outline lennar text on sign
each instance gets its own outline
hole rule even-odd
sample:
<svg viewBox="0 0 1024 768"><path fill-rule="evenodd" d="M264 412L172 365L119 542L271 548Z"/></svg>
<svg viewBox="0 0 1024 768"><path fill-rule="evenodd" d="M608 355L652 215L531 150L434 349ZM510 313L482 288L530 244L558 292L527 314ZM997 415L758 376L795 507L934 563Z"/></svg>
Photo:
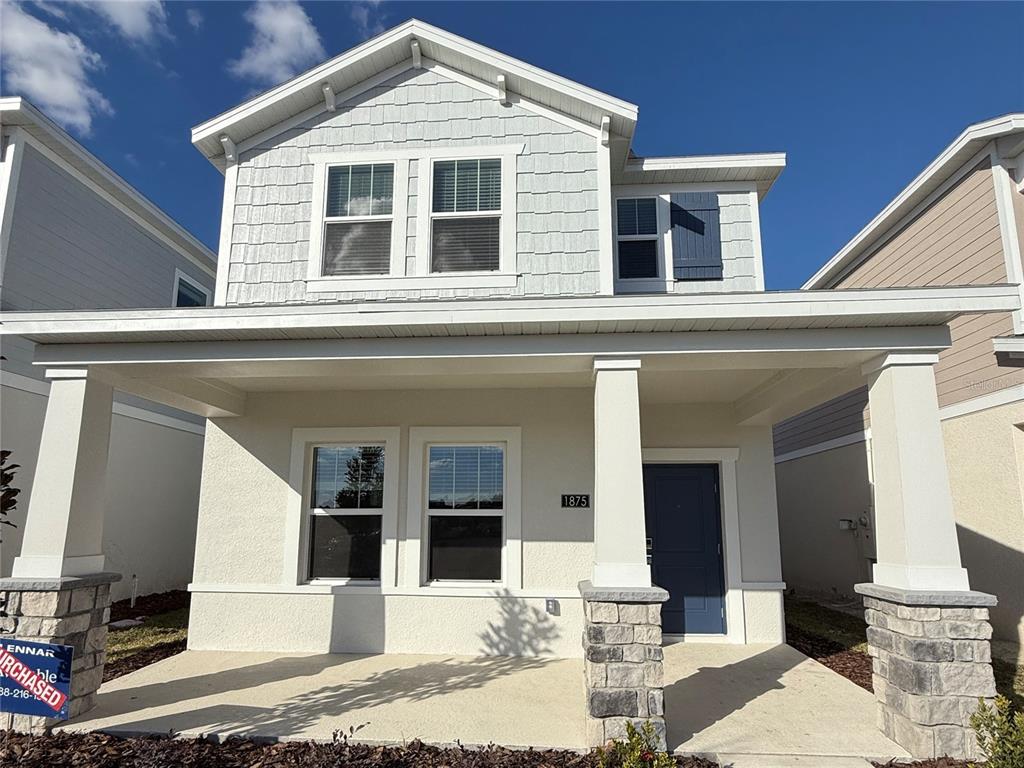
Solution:
<svg viewBox="0 0 1024 768"><path fill-rule="evenodd" d="M61 710L67 698L65 694L53 686L34 670L27 666L6 649L0 647L0 675L9 677L38 699L57 712Z"/></svg>

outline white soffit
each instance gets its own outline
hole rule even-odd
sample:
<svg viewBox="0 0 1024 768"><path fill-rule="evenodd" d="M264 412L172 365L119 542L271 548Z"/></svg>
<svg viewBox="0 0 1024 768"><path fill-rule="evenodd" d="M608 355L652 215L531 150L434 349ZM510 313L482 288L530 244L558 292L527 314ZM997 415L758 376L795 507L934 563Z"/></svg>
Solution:
<svg viewBox="0 0 1024 768"><path fill-rule="evenodd" d="M3 314L0 335L19 335L41 344L74 343L296 339L381 338L432 336L489 336L861 328L874 327L939 326L960 314L1011 311L1021 306L1016 286L810 291L680 296L599 297L566 299L442 301L337 305L294 305Z"/></svg>
<svg viewBox="0 0 1024 768"><path fill-rule="evenodd" d="M878 237L884 234L933 192L960 167L978 153L991 141L1015 134L1024 134L1024 113L1013 113L969 126L866 226L803 285L804 289L830 288L833 280L870 248Z"/></svg>
<svg viewBox="0 0 1024 768"><path fill-rule="evenodd" d="M193 128L192 143L217 167L223 168L223 150L220 137L226 134L236 145L324 102L324 83L339 94L407 61L412 67L414 54L413 40L418 43L416 56L438 62L484 83L494 84L502 74L507 92L518 94L545 107L559 111L593 126L600 126L603 116L611 117L611 132L631 140L639 109L634 105L541 69L415 19L411 19L249 100Z"/></svg>
<svg viewBox="0 0 1024 768"><path fill-rule="evenodd" d="M28 101L20 97L2 97L0 101L0 126L21 128L37 142L56 156L69 167L107 194L120 206L142 219L168 239L182 252L212 277L216 269L216 255L188 231L91 153Z"/></svg>
<svg viewBox="0 0 1024 768"><path fill-rule="evenodd" d="M756 182L759 199L764 197L786 165L786 153L758 153L748 154L666 157L630 157L622 170L613 171L613 185L639 184L704 183L731 182Z"/></svg>

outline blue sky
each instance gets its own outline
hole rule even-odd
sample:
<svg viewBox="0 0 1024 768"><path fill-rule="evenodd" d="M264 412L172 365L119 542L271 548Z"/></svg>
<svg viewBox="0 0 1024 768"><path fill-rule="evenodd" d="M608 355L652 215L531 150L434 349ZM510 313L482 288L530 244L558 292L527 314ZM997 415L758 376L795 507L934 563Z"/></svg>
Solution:
<svg viewBox="0 0 1024 768"><path fill-rule="evenodd" d="M640 121L633 149L641 155L786 151L789 165L764 202L761 215L768 288L796 288L854 234L969 123L1024 108L1024 71L1017 46L1024 19L1024 3L719 3L505 3L278 2L1 2L4 95L27 95L108 164L210 246L216 246L223 178L189 144L189 128L259 91L412 16L640 105Z"/></svg>

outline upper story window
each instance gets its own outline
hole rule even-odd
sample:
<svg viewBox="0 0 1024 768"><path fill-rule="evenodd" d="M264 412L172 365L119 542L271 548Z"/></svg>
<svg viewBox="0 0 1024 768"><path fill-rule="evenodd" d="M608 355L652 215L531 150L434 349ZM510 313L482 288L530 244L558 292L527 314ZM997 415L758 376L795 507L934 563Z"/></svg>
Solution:
<svg viewBox="0 0 1024 768"><path fill-rule="evenodd" d="M657 279L660 273L659 265L661 260L659 253L660 228L658 218L658 199L654 197L617 199L616 204L617 244L617 275L620 280L631 279Z"/></svg>
<svg viewBox="0 0 1024 768"><path fill-rule="evenodd" d="M198 307L209 306L211 297L210 291L199 283L176 269L173 294L174 298L174 307Z"/></svg>
<svg viewBox="0 0 1024 768"><path fill-rule="evenodd" d="M431 211L431 272L481 272L499 270L500 263L502 176L501 159L466 159L437 161L433 164L433 191Z"/></svg>
<svg viewBox="0 0 1024 768"><path fill-rule="evenodd" d="M389 273L391 258L392 220L394 199L394 164L372 164L330 166L327 173L323 233L322 276L363 275L383 275Z"/></svg>

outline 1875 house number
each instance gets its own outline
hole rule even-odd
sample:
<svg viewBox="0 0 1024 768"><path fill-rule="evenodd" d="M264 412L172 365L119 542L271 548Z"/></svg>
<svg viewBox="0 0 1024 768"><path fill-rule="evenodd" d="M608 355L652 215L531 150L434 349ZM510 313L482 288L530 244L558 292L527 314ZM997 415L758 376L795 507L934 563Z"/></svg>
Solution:
<svg viewBox="0 0 1024 768"><path fill-rule="evenodd" d="M590 508L590 494L561 494L561 508Z"/></svg>

